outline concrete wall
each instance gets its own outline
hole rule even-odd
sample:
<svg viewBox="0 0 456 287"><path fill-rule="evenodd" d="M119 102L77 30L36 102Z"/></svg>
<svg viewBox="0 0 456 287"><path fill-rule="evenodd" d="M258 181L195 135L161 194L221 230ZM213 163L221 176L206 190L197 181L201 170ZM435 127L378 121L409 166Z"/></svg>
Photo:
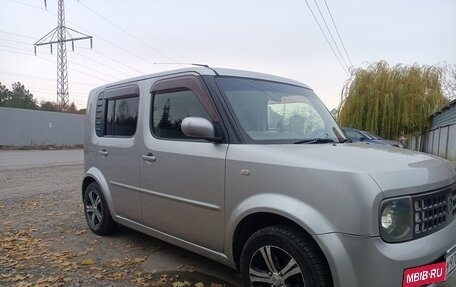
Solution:
<svg viewBox="0 0 456 287"><path fill-rule="evenodd" d="M85 115L40 111L0 107L0 146L40 146L53 145L57 146L70 145L83 145L84 125Z"/></svg>

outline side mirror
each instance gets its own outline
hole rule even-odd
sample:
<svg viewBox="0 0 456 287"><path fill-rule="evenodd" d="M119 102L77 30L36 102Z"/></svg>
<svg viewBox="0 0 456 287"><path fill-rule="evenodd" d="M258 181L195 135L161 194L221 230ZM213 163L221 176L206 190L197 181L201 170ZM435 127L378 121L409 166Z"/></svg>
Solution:
<svg viewBox="0 0 456 287"><path fill-rule="evenodd" d="M181 129L184 134L189 137L199 138L204 139L211 141L217 141L217 138L215 138L215 130L213 124L205 118L197 117L187 117L182 121L181 125Z"/></svg>
<svg viewBox="0 0 456 287"><path fill-rule="evenodd" d="M363 142L367 139L366 138L362 136L362 137L359 138L360 141Z"/></svg>

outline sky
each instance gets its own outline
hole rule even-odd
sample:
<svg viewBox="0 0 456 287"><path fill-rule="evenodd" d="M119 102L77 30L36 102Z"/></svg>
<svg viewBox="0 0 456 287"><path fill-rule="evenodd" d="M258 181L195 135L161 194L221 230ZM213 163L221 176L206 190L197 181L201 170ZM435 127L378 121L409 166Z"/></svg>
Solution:
<svg viewBox="0 0 456 287"><path fill-rule="evenodd" d="M401 64L438 65L443 63L456 64L456 1L452 0L357 0L284 0L280 1L264 0L238 1L190 0L65 0L66 26L93 37L93 50L88 40L75 42L75 51L71 51L71 44L67 45L70 102L74 102L78 108L85 108L90 89L104 84L136 76L184 67L185 65L168 63L199 63L217 67L241 69L278 75L300 81L310 86L330 110L340 104L342 88L349 78L347 69L365 68L369 63L385 60L391 66ZM0 0L0 82L10 88L12 83L21 82L40 101L55 101L57 81L56 45L51 55L49 46L38 47L35 57L33 44L57 26L57 0L47 0L47 11L42 0ZM311 12L315 15L339 59L333 53ZM343 47L330 16L334 21L345 48ZM329 28L329 35L323 19Z"/></svg>

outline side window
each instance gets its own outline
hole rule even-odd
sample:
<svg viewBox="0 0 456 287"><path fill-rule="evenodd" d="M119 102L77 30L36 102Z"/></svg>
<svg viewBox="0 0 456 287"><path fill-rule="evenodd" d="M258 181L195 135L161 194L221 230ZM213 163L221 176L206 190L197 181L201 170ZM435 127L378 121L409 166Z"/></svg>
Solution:
<svg viewBox="0 0 456 287"><path fill-rule="evenodd" d="M95 131L97 135L97 136L101 137L104 135L104 131L103 127L104 123L103 120L104 116L103 111L104 113L104 92L100 93L97 99L96 111L95 120Z"/></svg>
<svg viewBox="0 0 456 287"><path fill-rule="evenodd" d="M106 100L106 118L105 135L118 136L132 136L135 134L136 130L138 112L138 108L139 96L131 96L133 97L111 98Z"/></svg>
<svg viewBox="0 0 456 287"><path fill-rule="evenodd" d="M106 90L98 95L97 102L95 120L95 130L98 137L130 137L134 135L136 131L138 113L139 103L139 88L135 85L108 90Z"/></svg>
<svg viewBox="0 0 456 287"><path fill-rule="evenodd" d="M179 90L181 91L161 92L156 92L153 97L153 112L151 118L151 132L156 136L161 138L180 139L186 139L190 137L184 135L181 129L181 124L184 118L189 117L202 117L211 120L210 117L194 93L190 90Z"/></svg>
<svg viewBox="0 0 456 287"><path fill-rule="evenodd" d="M355 131L353 131L347 130L349 131L345 131L346 135L351 139L359 140L361 139L362 135Z"/></svg>
<svg viewBox="0 0 456 287"><path fill-rule="evenodd" d="M106 105L106 109L105 128L105 135L109 135L112 136L113 134L113 126L115 102L116 102L115 99L111 99L113 100L106 100L105 107Z"/></svg>

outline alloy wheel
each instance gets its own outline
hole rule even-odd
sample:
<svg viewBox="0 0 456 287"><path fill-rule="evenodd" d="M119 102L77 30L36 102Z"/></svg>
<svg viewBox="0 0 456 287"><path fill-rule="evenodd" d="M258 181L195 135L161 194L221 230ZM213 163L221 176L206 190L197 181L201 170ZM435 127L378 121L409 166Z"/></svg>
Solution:
<svg viewBox="0 0 456 287"><path fill-rule="evenodd" d="M86 200L85 206L85 210L87 217L89 223L93 229L99 229L101 223L103 219L103 215L101 199L100 195L94 190L89 190L88 193Z"/></svg>
<svg viewBox="0 0 456 287"><path fill-rule="evenodd" d="M249 271L250 281L252 286L257 287L267 286L270 287L276 286L285 287L304 287L306 286L303 274L295 259L288 253L284 250L278 247L271 245L267 245L261 247L255 252L250 261Z"/></svg>

